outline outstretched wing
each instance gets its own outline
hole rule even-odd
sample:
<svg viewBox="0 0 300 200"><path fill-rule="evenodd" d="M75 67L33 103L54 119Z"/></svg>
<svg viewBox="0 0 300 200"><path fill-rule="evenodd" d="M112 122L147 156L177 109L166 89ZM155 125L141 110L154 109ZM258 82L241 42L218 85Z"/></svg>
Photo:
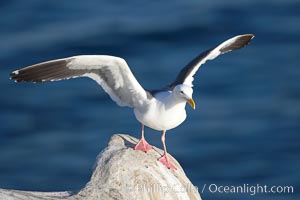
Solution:
<svg viewBox="0 0 300 200"><path fill-rule="evenodd" d="M211 60L222 54L229 52L233 50L239 49L243 47L249 43L254 37L254 35L250 34L246 34L244 35L239 35L227 40L214 48L208 50L202 53L191 61L191 62L182 69L176 78L174 82L173 82L167 87L170 89L174 88L176 85L180 84L184 84L188 85L192 87L193 85L192 83L194 79L193 77L201 65L205 63L207 60Z"/></svg>
<svg viewBox="0 0 300 200"><path fill-rule="evenodd" d="M147 93L138 82L132 73L125 60L121 58L117 57L102 55L84 55L80 56L77 56L45 62L26 67L15 71L10 74L10 77L17 82L38 82L55 81L72 78L83 77L88 77L96 81L110 96L118 105L123 106L135 107L143 104L149 100L147 97Z"/></svg>

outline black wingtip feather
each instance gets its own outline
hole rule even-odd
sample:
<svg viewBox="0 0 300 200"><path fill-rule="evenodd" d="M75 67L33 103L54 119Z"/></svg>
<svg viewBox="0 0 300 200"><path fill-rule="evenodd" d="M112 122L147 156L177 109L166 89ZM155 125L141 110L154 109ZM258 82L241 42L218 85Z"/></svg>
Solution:
<svg viewBox="0 0 300 200"><path fill-rule="evenodd" d="M245 35L240 35L235 37L235 41L229 45L224 47L225 48L220 49L221 53L223 54L233 50L239 49L244 47L244 46L249 44L251 40L255 37L253 34L243 34Z"/></svg>
<svg viewBox="0 0 300 200"><path fill-rule="evenodd" d="M60 60L56 60L40 63L33 65L14 71L9 75L11 80L13 80L16 82L36 82L38 83L43 82L60 79L65 78L71 77L75 74L77 75L79 72L76 70L71 70L66 67L67 61L68 60L62 59L58 59Z"/></svg>
<svg viewBox="0 0 300 200"><path fill-rule="evenodd" d="M10 73L9 76L10 79L16 81L14 82L19 82L17 78L18 74L17 71L14 71Z"/></svg>

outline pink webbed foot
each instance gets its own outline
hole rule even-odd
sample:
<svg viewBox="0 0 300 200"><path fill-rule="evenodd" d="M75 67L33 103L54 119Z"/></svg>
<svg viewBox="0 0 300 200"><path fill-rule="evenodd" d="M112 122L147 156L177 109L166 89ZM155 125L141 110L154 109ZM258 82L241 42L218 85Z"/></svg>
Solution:
<svg viewBox="0 0 300 200"><path fill-rule="evenodd" d="M160 158L157 160L160 162L168 168L170 169L177 170L177 168L175 166L170 160L166 154L164 155Z"/></svg>
<svg viewBox="0 0 300 200"><path fill-rule="evenodd" d="M143 137L136 145L134 148L134 150L139 150L145 152L145 153L152 149L152 146L150 145L149 144Z"/></svg>

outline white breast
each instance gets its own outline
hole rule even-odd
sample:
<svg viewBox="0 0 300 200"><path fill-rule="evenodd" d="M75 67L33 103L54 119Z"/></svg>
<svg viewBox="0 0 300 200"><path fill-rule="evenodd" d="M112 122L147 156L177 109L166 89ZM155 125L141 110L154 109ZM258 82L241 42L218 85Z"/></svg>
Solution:
<svg viewBox="0 0 300 200"><path fill-rule="evenodd" d="M135 115L138 121L147 126L153 129L160 131L173 129L174 128L181 124L186 118L186 113L185 108L186 102L177 102L173 99L171 94L167 92L165 93L155 97L147 106L143 107L143 110L136 108L134 110Z"/></svg>

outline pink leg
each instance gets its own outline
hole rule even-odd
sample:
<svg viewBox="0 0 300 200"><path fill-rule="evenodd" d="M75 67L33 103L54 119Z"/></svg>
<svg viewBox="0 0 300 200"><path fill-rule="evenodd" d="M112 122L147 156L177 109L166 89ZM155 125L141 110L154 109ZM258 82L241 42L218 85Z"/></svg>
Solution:
<svg viewBox="0 0 300 200"><path fill-rule="evenodd" d="M176 170L177 168L175 166L170 160L168 156L165 142L165 137L166 131L163 131L163 133L161 138L162 144L163 142L164 151L164 155L160 158L157 160L159 161L168 168L171 169Z"/></svg>
<svg viewBox="0 0 300 200"><path fill-rule="evenodd" d="M134 150L140 150L145 152L145 153L152 149L152 146L148 144L149 143L145 140L144 135L144 126L142 123L142 135L140 141L138 142L134 148Z"/></svg>

